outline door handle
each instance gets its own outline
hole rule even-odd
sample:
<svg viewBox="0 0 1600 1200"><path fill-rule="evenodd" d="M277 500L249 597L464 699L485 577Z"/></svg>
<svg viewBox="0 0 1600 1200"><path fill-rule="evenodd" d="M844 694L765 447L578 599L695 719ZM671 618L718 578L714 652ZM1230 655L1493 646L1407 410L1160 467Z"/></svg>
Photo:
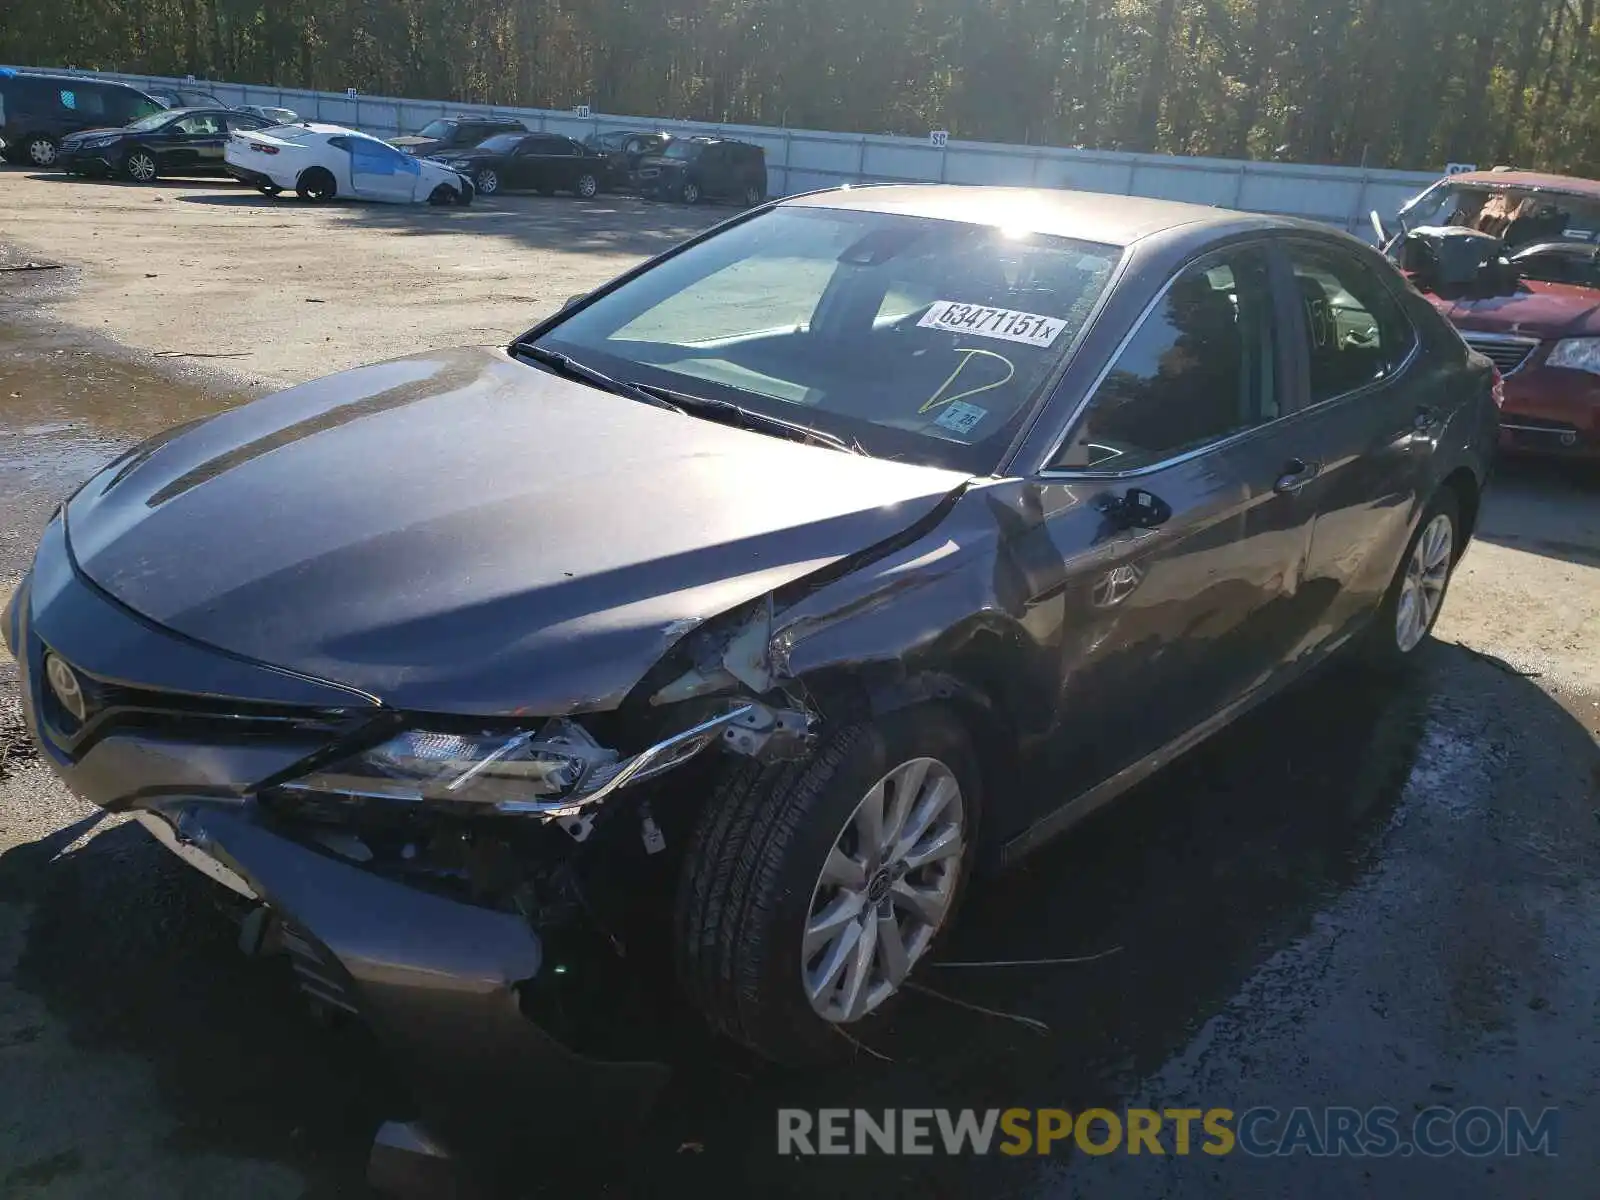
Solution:
<svg viewBox="0 0 1600 1200"><path fill-rule="evenodd" d="M1321 464L1312 462L1296 457L1287 462L1274 486L1275 493L1284 494L1293 494L1304 488L1320 474Z"/></svg>
<svg viewBox="0 0 1600 1200"><path fill-rule="evenodd" d="M1416 431L1420 432L1425 431L1437 424L1440 418L1439 409L1427 406L1419 406L1415 412L1413 424Z"/></svg>

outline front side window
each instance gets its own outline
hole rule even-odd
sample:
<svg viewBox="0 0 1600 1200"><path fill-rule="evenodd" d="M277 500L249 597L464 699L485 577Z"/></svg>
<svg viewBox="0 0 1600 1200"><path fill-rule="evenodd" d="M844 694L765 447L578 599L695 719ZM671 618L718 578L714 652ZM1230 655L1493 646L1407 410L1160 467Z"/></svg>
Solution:
<svg viewBox="0 0 1600 1200"><path fill-rule="evenodd" d="M1095 391L1052 467L1058 470L1128 471L1145 468L1271 421L1280 414L1276 374L1275 331L1268 259L1264 249L1248 248L1205 259L1178 276L1119 353L1112 367Z"/></svg>
<svg viewBox="0 0 1600 1200"><path fill-rule="evenodd" d="M176 123L177 130L184 134L194 136L213 136L222 132L218 119L211 115L189 117L182 119Z"/></svg>
<svg viewBox="0 0 1600 1200"><path fill-rule="evenodd" d="M153 131L166 125L171 119L165 110L160 110L155 113L138 119L126 127L129 131L141 133Z"/></svg>
<svg viewBox="0 0 1600 1200"><path fill-rule="evenodd" d="M1121 251L1114 247L1069 238L1005 233L992 227L867 211L786 206L748 220L691 247L569 316L538 341L619 378L700 398L722 400L833 434L874 454L982 474L993 471L1103 293Z"/></svg>
<svg viewBox="0 0 1600 1200"><path fill-rule="evenodd" d="M1289 257L1305 315L1311 403L1318 403L1364 387L1398 372L1413 347L1415 334L1392 294L1374 270L1338 249L1291 244Z"/></svg>

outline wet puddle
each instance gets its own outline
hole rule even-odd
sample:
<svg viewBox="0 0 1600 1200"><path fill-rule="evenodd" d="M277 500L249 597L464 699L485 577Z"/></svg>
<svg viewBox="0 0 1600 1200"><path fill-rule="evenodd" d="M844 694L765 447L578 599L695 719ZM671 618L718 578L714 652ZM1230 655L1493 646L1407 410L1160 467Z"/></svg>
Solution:
<svg viewBox="0 0 1600 1200"><path fill-rule="evenodd" d="M122 450L170 426L222 410L248 398L244 389L207 378L184 378L131 359L121 359L85 342L84 336L23 327L0 320L0 495L7 501L0 523L0 578L20 574L37 533L56 504L99 467Z"/></svg>

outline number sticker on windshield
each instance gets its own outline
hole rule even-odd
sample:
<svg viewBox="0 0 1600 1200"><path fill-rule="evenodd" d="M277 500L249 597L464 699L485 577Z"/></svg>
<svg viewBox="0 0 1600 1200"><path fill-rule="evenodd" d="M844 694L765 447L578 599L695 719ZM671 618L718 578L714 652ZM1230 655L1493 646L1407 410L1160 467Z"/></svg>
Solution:
<svg viewBox="0 0 1600 1200"><path fill-rule="evenodd" d="M1000 339L1042 347L1049 347L1066 327L1065 320L1031 313L952 301L937 301L917 323L919 327Z"/></svg>
<svg viewBox="0 0 1600 1200"><path fill-rule="evenodd" d="M988 414L988 410L978 406L966 404L960 401L952 401L943 410L934 424L962 436L968 435Z"/></svg>

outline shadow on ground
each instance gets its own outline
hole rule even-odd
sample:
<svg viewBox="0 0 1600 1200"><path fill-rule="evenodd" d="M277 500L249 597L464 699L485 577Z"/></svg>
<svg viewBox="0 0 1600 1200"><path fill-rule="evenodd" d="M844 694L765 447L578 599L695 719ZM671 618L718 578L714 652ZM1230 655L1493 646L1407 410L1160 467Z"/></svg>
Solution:
<svg viewBox="0 0 1600 1200"><path fill-rule="evenodd" d="M1108 955L1086 964L928 969L923 979L936 994L914 994L870 1040L889 1061L862 1056L815 1075L777 1073L694 1031L676 1035L670 1052L678 1073L656 1117L642 1130L618 1129L596 1113L598 1147L540 1147L502 1184L509 1195L815 1194L822 1186L841 1196L1051 1194L1038 1162L891 1158L785 1161L774 1154L777 1107L1082 1107L1116 1103L1173 1060L1273 957L1292 956L1330 906L1356 906L1397 845L1421 831L1452 877L1468 880L1487 852L1463 815L1483 815L1494 837L1537 838L1541 878L1554 862L1592 879L1598 838L1591 794L1600 764L1592 738L1531 682L1459 647L1430 644L1418 678L1394 688L1339 670L1292 691L1161 773L1083 829L977 891L942 958L951 963ZM164 1098L184 1127L184 1145L276 1159L301 1167L324 1196L355 1188L372 1129L405 1105L359 1032L318 1028L301 1009L277 964L241 959L230 923L204 903L204 885L127 824L62 855L75 830L0 856L0 900L30 900L35 911L17 982L41 997L79 1042L135 1054L153 1063ZM1397 979L1436 951L1434 930L1373 920L1372 939ZM1427 1018L1475 1026L1487 1001L1476 995ZM1305 1062L1286 1072L1258 1065L1253 1087L1297 1087ZM1273 1011L1233 1019L1281 1019L1280 1007L1315 1001L1307 983L1274 1000ZM1387 1102L1382 1067L1374 1064L1368 1102ZM1236 1176L1222 1195L1266 1194ZM1455 834L1439 839L1428 823L1449 820ZM995 1013L1044 1021L1045 1033ZM1349 1048L1330 1044L1310 1053L1344 1057ZM1164 1194L1212 1194L1208 1185Z"/></svg>

